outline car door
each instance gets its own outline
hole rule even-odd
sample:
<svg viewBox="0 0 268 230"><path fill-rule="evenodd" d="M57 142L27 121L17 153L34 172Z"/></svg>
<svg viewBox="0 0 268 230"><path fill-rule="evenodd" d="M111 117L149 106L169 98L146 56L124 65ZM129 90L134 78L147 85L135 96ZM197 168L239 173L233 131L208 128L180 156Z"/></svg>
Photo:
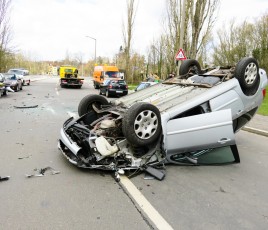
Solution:
<svg viewBox="0 0 268 230"><path fill-rule="evenodd" d="M217 148L227 146L235 145L235 141L232 123L231 111L232 110L228 109L219 111L207 113L186 117L169 120L167 124L167 128L165 144L165 148L168 155L176 153L182 153L212 148Z"/></svg>

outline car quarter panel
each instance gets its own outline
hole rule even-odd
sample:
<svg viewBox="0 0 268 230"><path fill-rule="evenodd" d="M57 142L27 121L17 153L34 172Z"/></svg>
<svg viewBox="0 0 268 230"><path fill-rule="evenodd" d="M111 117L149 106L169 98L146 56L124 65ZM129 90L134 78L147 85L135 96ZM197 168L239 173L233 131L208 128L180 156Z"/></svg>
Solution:
<svg viewBox="0 0 268 230"><path fill-rule="evenodd" d="M245 107L243 103L241 98L235 90L230 90L210 100L209 102L211 110L212 111L217 111L227 109L231 109L233 119L238 117L238 116L244 112Z"/></svg>

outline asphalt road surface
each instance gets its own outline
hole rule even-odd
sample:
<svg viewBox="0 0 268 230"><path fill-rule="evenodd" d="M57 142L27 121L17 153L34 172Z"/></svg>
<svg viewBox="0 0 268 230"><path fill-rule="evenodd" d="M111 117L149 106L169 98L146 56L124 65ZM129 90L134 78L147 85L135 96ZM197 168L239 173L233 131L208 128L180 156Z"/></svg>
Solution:
<svg viewBox="0 0 268 230"><path fill-rule="evenodd" d="M243 131L236 135L237 142L241 160L240 164L224 166L189 167L175 166L167 166L165 179L161 181L144 179L144 173L129 180L141 194L139 198L130 196L132 188L127 186L123 188L121 183L116 183L111 173L107 172L87 170L81 170L70 164L61 154L57 148L57 141L60 129L64 121L71 116L76 116L78 103L86 94L99 92L93 88L92 81L88 77L81 89L61 89L58 84L58 77L44 77L28 86L24 86L23 91L10 94L6 97L0 98L0 176L10 176L9 180L0 182L0 229L150 229L154 228L193 229L267 229L268 223L268 150L268 138ZM158 213L161 218L157 217L163 224L156 223L152 213L140 206L137 200L142 197L147 200ZM61 173L52 175L51 171L47 171L43 177L36 177L28 178L24 175L36 173L35 169L41 169L50 166ZM15 106L38 106L34 108L24 109L15 108Z"/></svg>

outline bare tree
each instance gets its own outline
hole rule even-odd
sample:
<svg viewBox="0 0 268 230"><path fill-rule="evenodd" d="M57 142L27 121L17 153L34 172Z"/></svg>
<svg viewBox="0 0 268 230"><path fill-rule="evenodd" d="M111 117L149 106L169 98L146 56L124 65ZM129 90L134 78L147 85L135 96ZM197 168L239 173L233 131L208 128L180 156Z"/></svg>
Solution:
<svg viewBox="0 0 268 230"><path fill-rule="evenodd" d="M220 29L217 33L218 37L218 41L215 42L214 48L214 52L213 56L215 65L225 66L226 65L234 65L242 58L246 56L251 56L253 51L256 46L253 35L254 35L254 25L245 21L241 25L236 25L234 20L232 20L229 26L223 29Z"/></svg>
<svg viewBox="0 0 268 230"><path fill-rule="evenodd" d="M11 36L11 30L9 22L9 16L11 4L11 0L0 0L0 61L1 65L0 67L0 71L5 71L7 64L11 58L11 50L10 46Z"/></svg>
<svg viewBox="0 0 268 230"><path fill-rule="evenodd" d="M219 0L190 0L189 2L188 0L187 10L189 13L191 26L188 30L188 36L190 42L189 43L188 56L192 58L196 58L202 47L206 45L216 18L215 16L215 12L217 12L217 8L219 4ZM186 42L185 38L184 41Z"/></svg>
<svg viewBox="0 0 268 230"><path fill-rule="evenodd" d="M136 14L136 10L137 8L135 2L135 0L126 0L127 2L127 21L126 26L124 22L123 23L123 34L124 48L125 60L125 64L126 76L131 76L130 62L131 56L131 50L133 34L134 24Z"/></svg>
<svg viewBox="0 0 268 230"><path fill-rule="evenodd" d="M173 71L175 68L175 55L179 48L183 48L185 51L187 56L194 59L198 58L204 49L209 40L211 31L214 24L217 12L217 8L220 0L167 0L166 6L167 14L166 20L164 21L165 39L166 42L165 49L166 56L165 59L169 66L168 69ZM185 28L183 34L181 32L181 25L184 24ZM182 40L183 47L179 47L179 42L181 38Z"/></svg>
<svg viewBox="0 0 268 230"><path fill-rule="evenodd" d="M256 32L254 32L254 41L256 44L256 46L254 50L253 51L253 55L259 62L260 66L264 68L268 71L268 13L266 13L257 21L255 23L255 28Z"/></svg>
<svg viewBox="0 0 268 230"><path fill-rule="evenodd" d="M165 48L165 37L164 35L160 35L162 36L157 40L152 41L151 45L150 46L148 58L148 67L146 75L147 74L148 76L148 73L155 73L162 79L164 79L166 74L166 72L164 68Z"/></svg>

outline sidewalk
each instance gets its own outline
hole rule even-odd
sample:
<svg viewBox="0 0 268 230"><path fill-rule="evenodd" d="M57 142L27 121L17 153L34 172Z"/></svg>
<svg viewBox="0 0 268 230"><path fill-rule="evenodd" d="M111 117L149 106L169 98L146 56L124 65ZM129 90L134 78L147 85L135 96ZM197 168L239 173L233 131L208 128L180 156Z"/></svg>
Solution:
<svg viewBox="0 0 268 230"><path fill-rule="evenodd" d="M252 120L244 127L243 126L243 130L268 137L268 116L264 116L256 114Z"/></svg>

